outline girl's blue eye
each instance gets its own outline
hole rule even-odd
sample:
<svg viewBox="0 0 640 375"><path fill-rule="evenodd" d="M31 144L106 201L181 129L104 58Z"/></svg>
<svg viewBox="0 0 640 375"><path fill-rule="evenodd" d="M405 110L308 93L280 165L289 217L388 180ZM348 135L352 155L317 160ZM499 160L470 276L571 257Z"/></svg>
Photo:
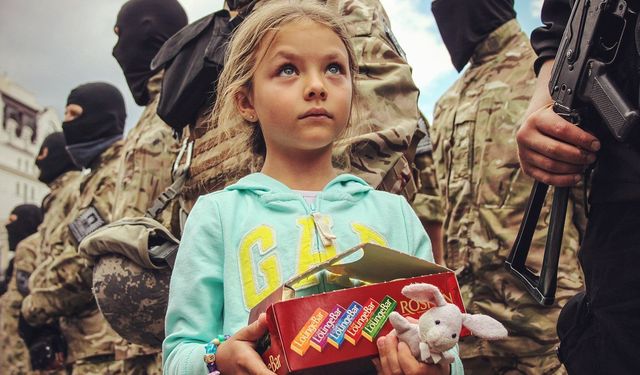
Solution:
<svg viewBox="0 0 640 375"><path fill-rule="evenodd" d="M331 74L338 74L342 73L342 69L340 65L333 63L335 64L330 64L327 68L327 72L329 72Z"/></svg>
<svg viewBox="0 0 640 375"><path fill-rule="evenodd" d="M283 66L282 66L279 71L280 75L287 76L291 76L295 74L296 74L296 70L292 65L288 64L287 64Z"/></svg>

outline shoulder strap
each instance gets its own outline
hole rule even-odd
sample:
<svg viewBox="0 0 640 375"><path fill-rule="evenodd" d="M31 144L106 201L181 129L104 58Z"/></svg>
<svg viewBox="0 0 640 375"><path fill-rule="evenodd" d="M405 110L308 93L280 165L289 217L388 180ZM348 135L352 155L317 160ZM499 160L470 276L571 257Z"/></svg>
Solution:
<svg viewBox="0 0 640 375"><path fill-rule="evenodd" d="M193 151L193 142L187 138L185 138L173 166L172 171L174 182L159 195L144 215L157 220L162 212L168 205L181 191L188 177ZM185 157L184 164L180 164L184 156Z"/></svg>

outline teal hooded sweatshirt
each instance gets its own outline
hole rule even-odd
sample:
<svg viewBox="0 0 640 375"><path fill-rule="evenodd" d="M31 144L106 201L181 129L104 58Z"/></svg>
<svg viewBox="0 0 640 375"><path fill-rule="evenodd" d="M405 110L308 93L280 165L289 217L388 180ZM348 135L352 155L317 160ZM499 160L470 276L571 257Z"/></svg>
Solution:
<svg viewBox="0 0 640 375"><path fill-rule="evenodd" d="M233 334L247 325L250 309L290 278L343 251L365 242L377 243L433 262L430 241L419 220L404 197L372 189L365 181L353 175L343 174L332 180L319 194L313 204L308 204L301 195L273 178L260 173L254 173L221 191L202 196L198 200L188 218L172 274L165 326L166 337L163 344L164 370L166 374L207 374L203 359L205 344L220 334ZM347 279L324 273L301 281L296 287L303 295L344 288Z"/></svg>

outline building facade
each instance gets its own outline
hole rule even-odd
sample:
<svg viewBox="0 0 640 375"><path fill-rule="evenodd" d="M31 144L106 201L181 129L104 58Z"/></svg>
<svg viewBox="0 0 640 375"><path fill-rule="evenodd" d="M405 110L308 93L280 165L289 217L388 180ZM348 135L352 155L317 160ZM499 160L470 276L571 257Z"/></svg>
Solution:
<svg viewBox="0 0 640 375"><path fill-rule="evenodd" d="M41 144L45 137L53 132L62 130L59 116L53 108L43 107L38 104L33 94L11 81L5 75L0 75L0 118L2 122L0 129L0 222L4 224L0 226L0 279L3 277L10 256L6 239L5 223L11 211L17 205L27 203L39 205L44 197L48 192L48 187L37 179L39 172L35 165L35 161Z"/></svg>

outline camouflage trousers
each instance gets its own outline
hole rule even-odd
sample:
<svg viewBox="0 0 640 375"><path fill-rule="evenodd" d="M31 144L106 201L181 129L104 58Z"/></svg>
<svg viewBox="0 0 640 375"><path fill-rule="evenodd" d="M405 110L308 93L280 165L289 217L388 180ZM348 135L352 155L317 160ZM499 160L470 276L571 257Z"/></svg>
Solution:
<svg viewBox="0 0 640 375"><path fill-rule="evenodd" d="M162 358L161 353L154 354L116 361L98 361L80 360L74 363L71 375L162 375Z"/></svg>
<svg viewBox="0 0 640 375"><path fill-rule="evenodd" d="M29 354L23 342L17 337L10 337L5 339L5 343L0 345L0 367L2 374L12 375L25 374L29 372L30 365L29 362Z"/></svg>
<svg viewBox="0 0 640 375"><path fill-rule="evenodd" d="M560 362L556 354L553 353L545 356L521 357L476 357L463 360L465 375L566 375L567 371Z"/></svg>

